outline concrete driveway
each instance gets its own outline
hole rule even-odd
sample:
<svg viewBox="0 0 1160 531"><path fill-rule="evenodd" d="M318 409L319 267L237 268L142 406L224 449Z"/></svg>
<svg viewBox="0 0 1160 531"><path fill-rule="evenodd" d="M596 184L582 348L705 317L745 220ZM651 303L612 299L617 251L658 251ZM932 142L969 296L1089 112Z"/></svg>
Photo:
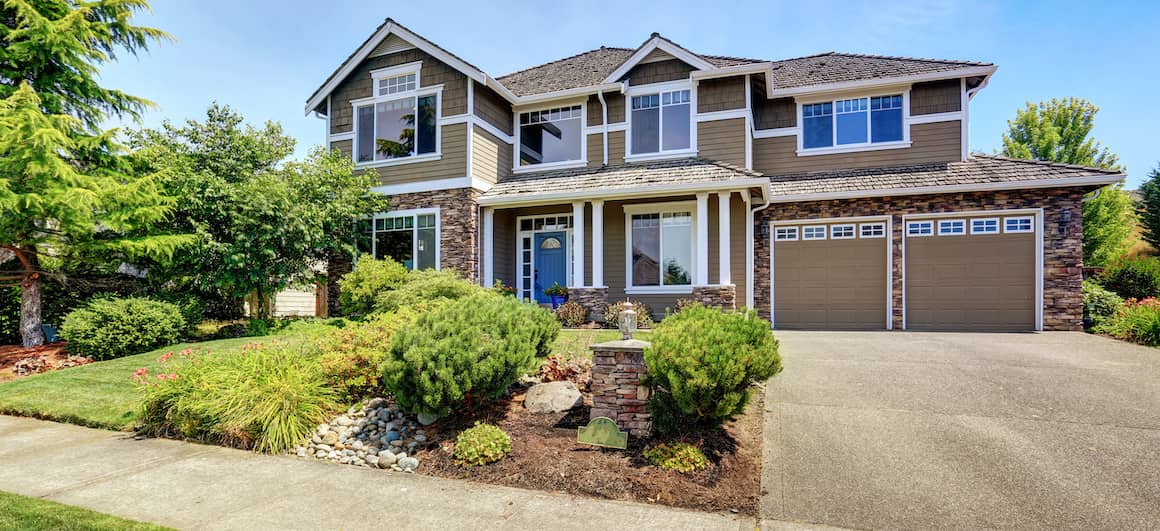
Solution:
<svg viewBox="0 0 1160 531"><path fill-rule="evenodd" d="M853 528L991 528L1160 529L1160 351L1079 333L1008 334L777 332L786 370L767 387L762 517Z"/></svg>

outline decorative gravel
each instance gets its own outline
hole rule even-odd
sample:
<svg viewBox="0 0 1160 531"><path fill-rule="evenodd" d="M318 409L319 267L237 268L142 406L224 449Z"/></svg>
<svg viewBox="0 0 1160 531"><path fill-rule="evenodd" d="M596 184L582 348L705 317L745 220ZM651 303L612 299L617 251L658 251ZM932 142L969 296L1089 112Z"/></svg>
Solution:
<svg viewBox="0 0 1160 531"><path fill-rule="evenodd" d="M420 465L419 459L412 456L417 450L431 444L417 417L403 412L395 404L384 398L374 398L358 406L351 407L346 414L337 416L328 423L319 425L309 444L295 449L296 456L350 465L386 469L405 472L414 472Z"/></svg>

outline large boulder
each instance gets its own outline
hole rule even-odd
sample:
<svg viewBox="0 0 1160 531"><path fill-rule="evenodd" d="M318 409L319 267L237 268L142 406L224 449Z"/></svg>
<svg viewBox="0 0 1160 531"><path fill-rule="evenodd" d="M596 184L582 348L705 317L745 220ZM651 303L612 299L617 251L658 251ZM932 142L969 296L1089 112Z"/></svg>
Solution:
<svg viewBox="0 0 1160 531"><path fill-rule="evenodd" d="M558 381L554 382L536 384L529 389L526 395L524 404L527 409L539 413L553 413L566 411L575 407L582 403L581 393L572 381Z"/></svg>

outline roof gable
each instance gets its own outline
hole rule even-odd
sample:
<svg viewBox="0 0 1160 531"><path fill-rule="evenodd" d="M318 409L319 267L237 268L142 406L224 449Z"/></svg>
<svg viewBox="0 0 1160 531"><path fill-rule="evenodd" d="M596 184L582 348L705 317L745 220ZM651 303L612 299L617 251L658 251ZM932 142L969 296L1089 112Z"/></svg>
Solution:
<svg viewBox="0 0 1160 531"><path fill-rule="evenodd" d="M633 67L643 62L662 60L673 58L688 64L698 70L707 70L714 69L715 65L706 59L690 51L663 37L658 33L653 33L650 38L641 45L603 80L604 83L613 83L618 81L626 75ZM660 56L657 52L664 54Z"/></svg>

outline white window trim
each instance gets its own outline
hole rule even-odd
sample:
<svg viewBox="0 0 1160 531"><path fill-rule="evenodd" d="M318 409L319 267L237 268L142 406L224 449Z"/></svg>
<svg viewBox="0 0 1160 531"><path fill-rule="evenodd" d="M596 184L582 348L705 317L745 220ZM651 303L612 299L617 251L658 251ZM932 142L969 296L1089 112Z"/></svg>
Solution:
<svg viewBox="0 0 1160 531"><path fill-rule="evenodd" d="M586 167L588 163L588 142L587 99L574 103L562 104L558 102L544 104L539 106L519 109L514 112L514 141L513 173L525 173L529 172ZM522 127L520 121L521 114L556 108L571 107L578 104L581 108L581 119L580 136L581 140L580 153L581 159L528 165L520 165L521 133Z"/></svg>
<svg viewBox="0 0 1160 531"><path fill-rule="evenodd" d="M807 156L907 148L912 146L910 131L910 88L887 90L852 94L832 95L824 97L801 98L796 100L798 130L796 155L801 156ZM897 141L874 143L869 141L870 130L869 109L867 111L868 142L860 144L851 144L837 145L836 110L830 117L834 121L832 146L809 148L804 148L804 125L803 106L818 103L832 103L839 100L864 98L868 100L874 97L900 95L902 96L902 139Z"/></svg>
<svg viewBox="0 0 1160 531"><path fill-rule="evenodd" d="M962 219L945 219L936 221L938 230L937 233L940 236L957 236L966 235L968 232L968 228L966 220ZM958 232L953 230L944 230L944 225L950 227L957 223L962 223L962 231Z"/></svg>
<svg viewBox="0 0 1160 531"><path fill-rule="evenodd" d="M372 96L350 100L352 115L352 129L351 158L356 168L376 168L418 163L440 160L442 156L442 124L443 84L424 87L421 81L421 61L371 71L372 83ZM408 97L417 98L436 95L435 151L430 153L416 154L409 157L361 162L358 161L358 140L359 136L358 119L358 107L403 99ZM413 73L416 77L416 90L400 92L384 96L379 96L379 81L385 79Z"/></svg>
<svg viewBox="0 0 1160 531"><path fill-rule="evenodd" d="M801 228L801 238L803 241L826 240L828 236L827 225L807 225L802 227ZM821 229L821 236L807 236L807 230L817 231L817 229Z"/></svg>
<svg viewBox="0 0 1160 531"><path fill-rule="evenodd" d="M697 275L698 254L702 252L708 252L700 249L696 229L698 220L696 201L640 204L623 205L625 219L625 294L681 294L692 293ZM689 212L691 216L690 237L692 241L692 262L689 273L693 282L687 285L634 286L632 276L632 216L638 214L661 214L674 212ZM663 238L661 238L661 252L663 258Z"/></svg>
<svg viewBox="0 0 1160 531"><path fill-rule="evenodd" d="M857 225L853 224L836 224L830 226L830 239L837 240L852 239L856 239L858 235ZM850 229L850 235L846 236L838 236L836 232L837 228Z"/></svg>
<svg viewBox="0 0 1160 531"><path fill-rule="evenodd" d="M996 218L973 218L969 220L970 226L970 235L983 234L997 234L1001 232L1002 224L1000 218ZM986 222L989 221L995 221L995 226L994 230L976 230L975 225L976 222Z"/></svg>
<svg viewBox="0 0 1160 531"><path fill-rule="evenodd" d="M920 221L908 221L906 225L905 237L929 237L935 235L935 222L932 220L922 220ZM930 233L926 234L912 232L912 228L921 225L930 225Z"/></svg>
<svg viewBox="0 0 1160 531"><path fill-rule="evenodd" d="M632 86L624 93L625 117L625 152L624 161L629 162L637 162L691 157L697 155L698 149L696 117L698 105L696 88L690 80L679 80L677 81ZM689 117L690 139L689 148L685 149L666 151L662 150L652 153L633 154L632 147L632 97L638 96L657 94L679 90L690 90L690 112Z"/></svg>
<svg viewBox="0 0 1160 531"><path fill-rule="evenodd" d="M861 239L874 239L885 238L886 232L885 223L878 222L880 223L863 223L858 226L858 237ZM882 234L873 234L876 229L881 229ZM865 231L871 229L871 234L867 235Z"/></svg>
<svg viewBox="0 0 1160 531"><path fill-rule="evenodd" d="M397 210L374 214L371 218L372 233L371 244L371 254L373 258L376 254L377 239L374 235L379 231L375 230L375 220L411 217L416 218L412 232L412 254L416 253L418 238L418 216L434 214L435 222L435 270L441 270L441 234L442 233L440 207Z"/></svg>
<svg viewBox="0 0 1160 531"><path fill-rule="evenodd" d="M1035 224L1033 216L1012 216L1003 218L1002 227L1003 233L1031 233L1035 232ZM1008 223L1012 221L1018 221L1021 220L1026 220L1030 229L1026 230L1019 229L1013 230L1009 229Z"/></svg>
<svg viewBox="0 0 1160 531"><path fill-rule="evenodd" d="M798 227L795 226L791 227L775 227L774 241L797 241L799 238L799 232ZM779 231L785 231L786 237L782 238Z"/></svg>
<svg viewBox="0 0 1160 531"><path fill-rule="evenodd" d="M534 235L538 233L551 232L565 232L568 245L565 260L570 265L566 268L566 278L568 287L572 285L572 269L571 265L573 258L573 228L567 228L535 229L533 224L533 230L521 230L522 220L552 217L557 218L563 216L572 217L572 212L553 213L516 217L515 226L517 231L516 252L515 262L517 268L516 283L515 287L520 300L524 300L525 296L523 286L526 279L523 269L523 251L529 250L530 259L528 263L534 275L535 269L535 249L525 249L523 241L525 237L531 238L534 247L535 240ZM533 277L527 298L535 301L534 286L535 280ZM572 219L573 226L576 221Z"/></svg>

